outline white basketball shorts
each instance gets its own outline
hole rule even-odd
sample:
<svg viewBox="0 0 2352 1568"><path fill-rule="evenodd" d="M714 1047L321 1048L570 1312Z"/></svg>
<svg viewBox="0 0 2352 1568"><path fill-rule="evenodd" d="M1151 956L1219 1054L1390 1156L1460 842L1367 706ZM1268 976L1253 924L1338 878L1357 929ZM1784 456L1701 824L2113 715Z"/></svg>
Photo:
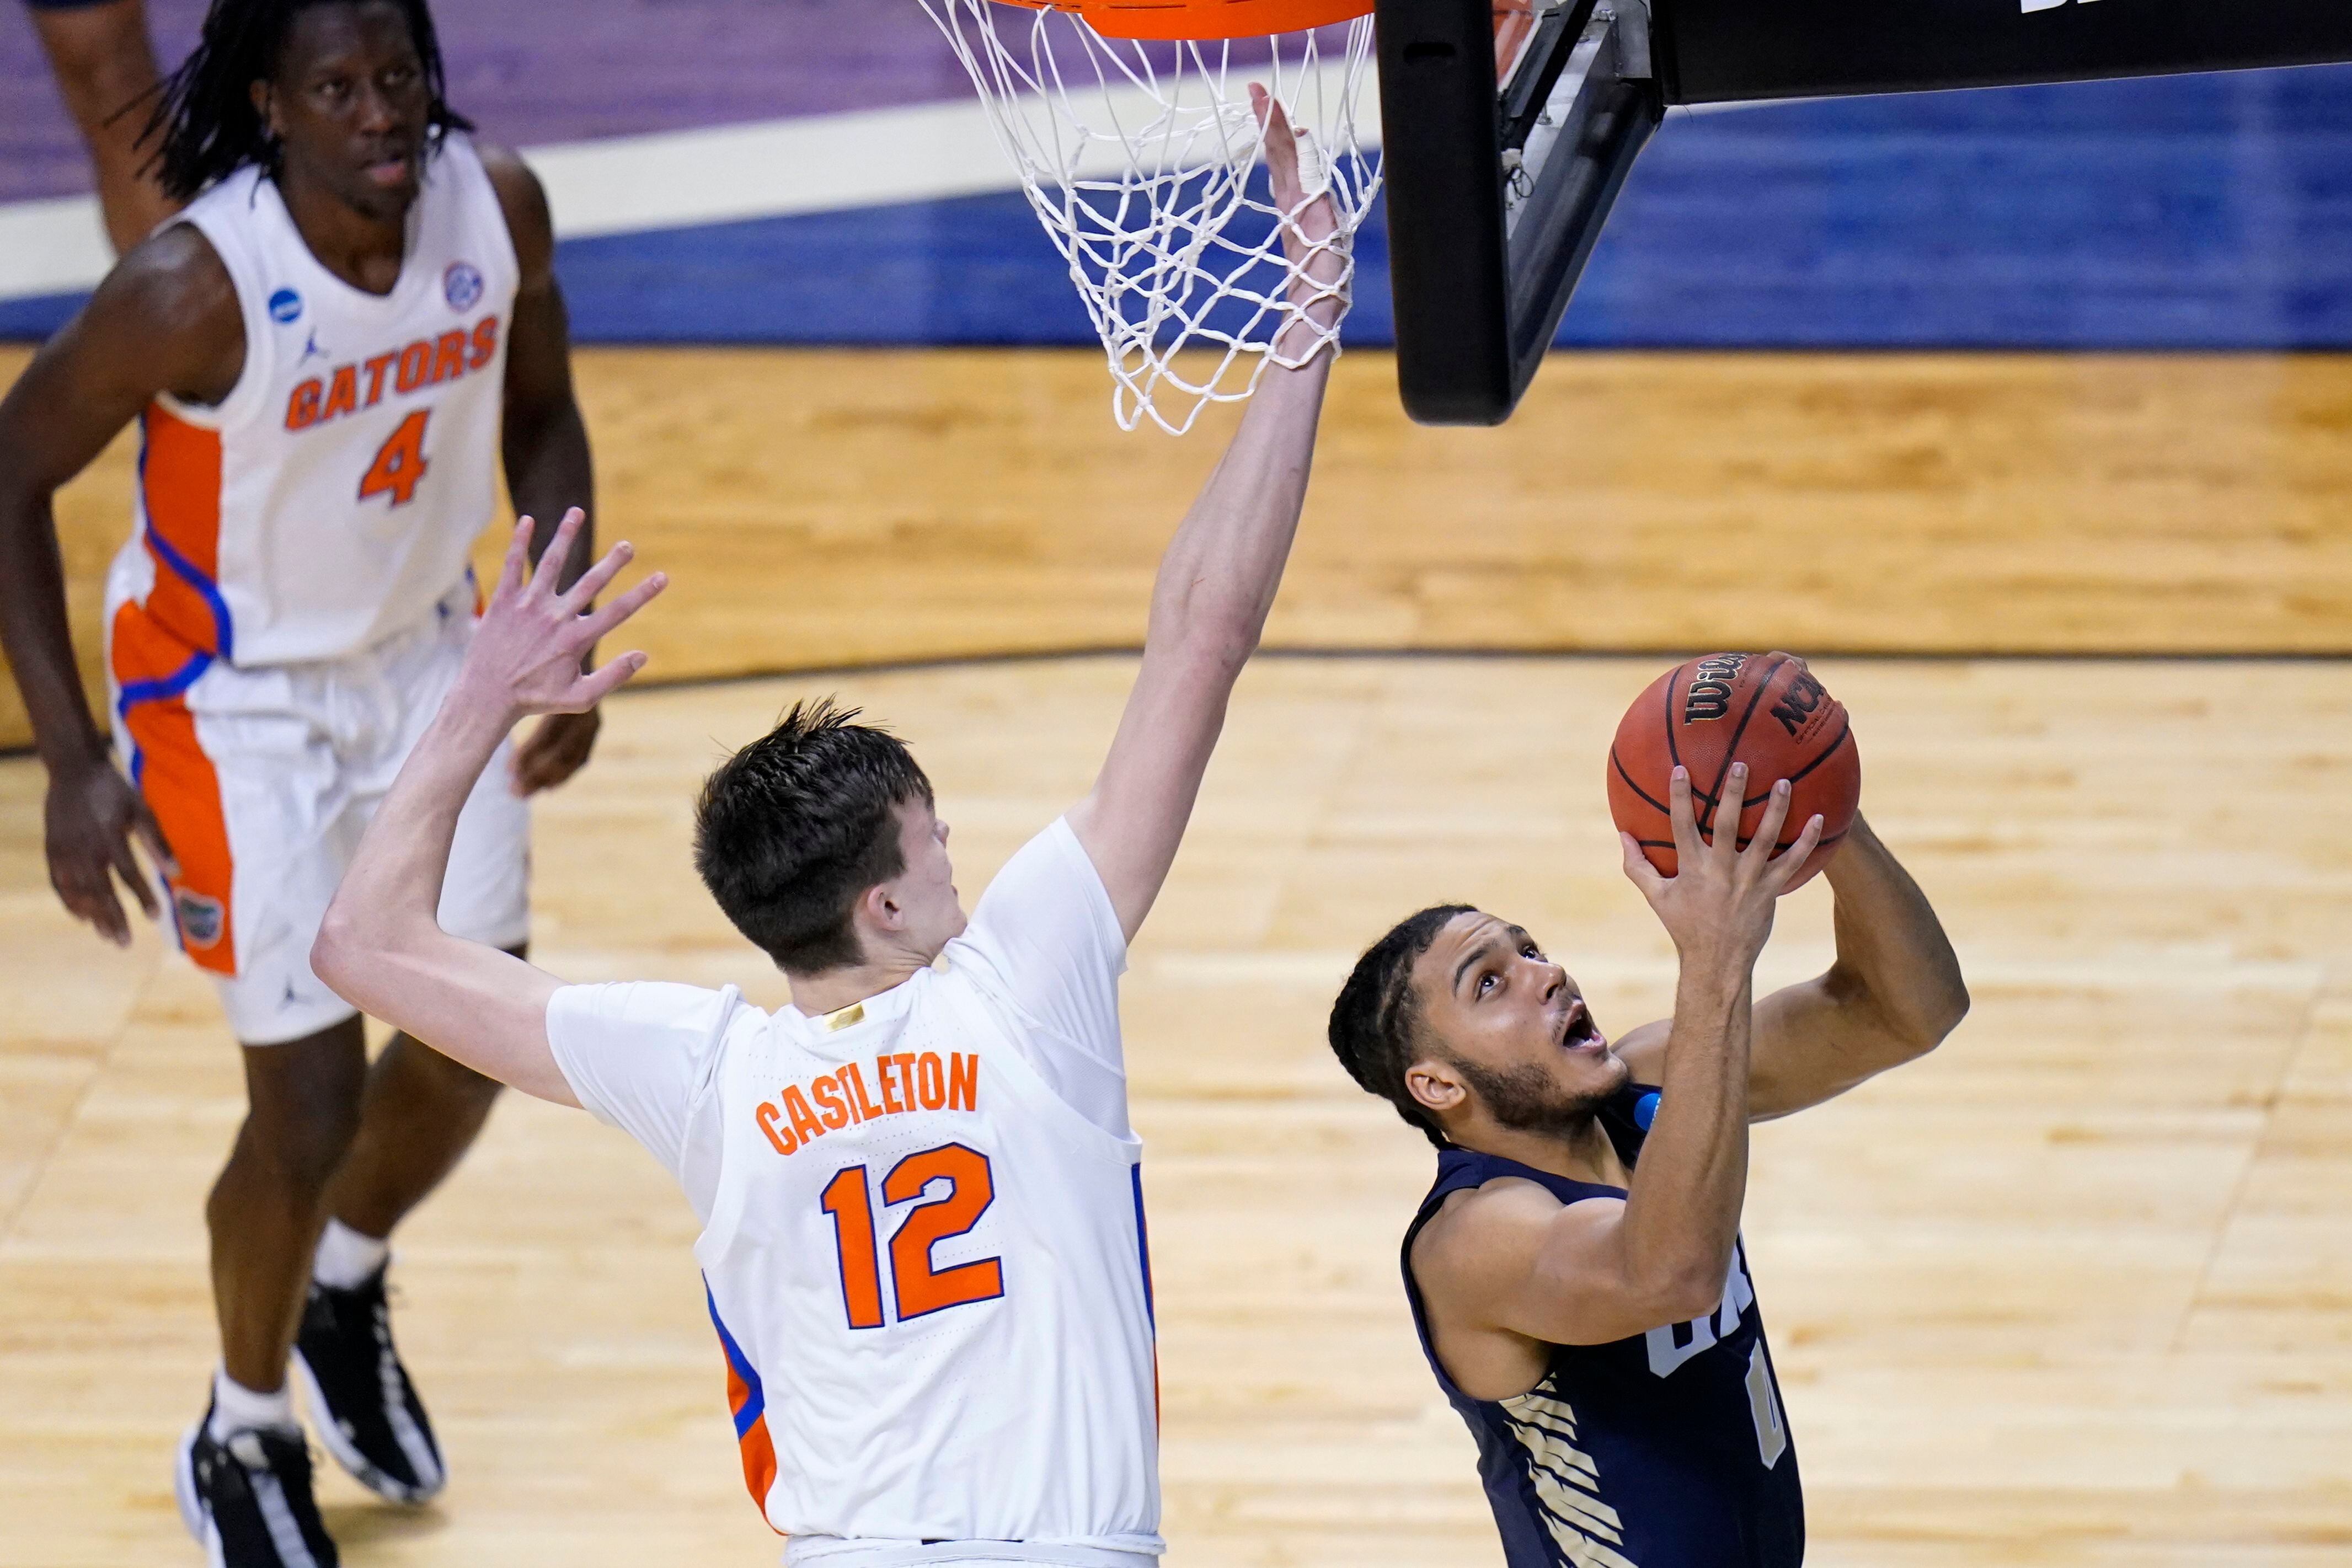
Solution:
<svg viewBox="0 0 2352 1568"><path fill-rule="evenodd" d="M215 979L236 1039L255 1047L295 1040L354 1016L355 1010L315 978L308 956L328 904L376 807L456 678L474 628L475 591L469 580L450 591L425 621L354 656L310 664L241 669L179 642L130 601L109 605L110 701L119 753L159 823L179 868L166 889L170 926L180 947ZM529 810L510 788L510 746L502 745L462 810L438 914L449 933L507 949L528 937Z"/></svg>

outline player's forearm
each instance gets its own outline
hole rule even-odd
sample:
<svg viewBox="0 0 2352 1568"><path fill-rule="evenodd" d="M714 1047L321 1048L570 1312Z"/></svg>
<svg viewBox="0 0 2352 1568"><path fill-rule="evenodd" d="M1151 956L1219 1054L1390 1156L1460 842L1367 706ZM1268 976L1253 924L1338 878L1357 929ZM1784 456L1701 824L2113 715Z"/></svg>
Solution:
<svg viewBox="0 0 2352 1568"><path fill-rule="evenodd" d="M1748 1143L1748 1091L1752 1026L1752 982L1746 972L1685 958L1678 986L1656 1113L1629 1187L1622 1232L1628 1278L1659 1300L1660 1322L1680 1321L1715 1305L1727 1273L1744 1203Z"/></svg>
<svg viewBox="0 0 2352 1568"><path fill-rule="evenodd" d="M1864 1016L1873 1027L1866 1033L1891 1064L1927 1053L1957 1026L1970 1004L1955 950L1924 893L1865 822L1858 817L1826 873L1833 892L1836 958L1823 983L1839 1006Z"/></svg>
<svg viewBox="0 0 2352 1568"><path fill-rule="evenodd" d="M1336 343L1323 343L1344 314L1347 256L1328 199L1309 199L1300 192L1296 152L1287 120L1261 88L1252 93L1267 133L1266 154L1276 204L1286 214L1283 245L1294 271L1287 299L1297 313L1282 325L1235 434L1162 559L1154 591L1146 657L1175 648L1215 664L1231 682L1257 644L1287 561L1310 476L1316 434Z"/></svg>
<svg viewBox="0 0 2352 1568"><path fill-rule="evenodd" d="M71 641L63 570L49 493L26 491L13 486L0 497L0 637L32 723L37 753L51 771L103 763L107 747L84 698Z"/></svg>
<svg viewBox="0 0 2352 1568"><path fill-rule="evenodd" d="M457 821L466 800L515 717L496 705L469 701L461 681L413 750L364 834L326 915L313 954L313 970L341 997L368 1012L401 1024L395 998L387 995L383 959L417 947L438 936L437 910Z"/></svg>
<svg viewBox="0 0 2352 1568"><path fill-rule="evenodd" d="M1281 580L1295 538L1311 470L1315 437L1328 372L1328 355L1305 369L1267 371L1232 443L1161 559L1152 603L1146 651L1182 646L1206 649L1225 662L1235 674L1259 640Z"/></svg>
<svg viewBox="0 0 2352 1568"><path fill-rule="evenodd" d="M78 127L98 158L128 166L138 154L138 140L152 106L140 100L155 88L160 75L142 11L110 5L68 9L44 9L32 12L60 94Z"/></svg>

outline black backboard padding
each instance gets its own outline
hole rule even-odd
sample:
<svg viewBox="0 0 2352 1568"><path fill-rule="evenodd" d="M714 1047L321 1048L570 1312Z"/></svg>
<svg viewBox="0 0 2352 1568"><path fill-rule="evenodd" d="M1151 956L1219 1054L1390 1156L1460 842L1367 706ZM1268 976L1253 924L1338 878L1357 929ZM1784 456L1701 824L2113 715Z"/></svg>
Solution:
<svg viewBox="0 0 2352 1568"><path fill-rule="evenodd" d="M1379 0L1375 17L1383 131L1382 174L1387 207L1400 385L1409 415L1424 423L1464 423L1463 412L1509 402L1512 375L1492 16L1488 0Z"/></svg>
<svg viewBox="0 0 2352 1568"><path fill-rule="evenodd" d="M1654 57L1668 103L1700 103L1960 88L2332 62L2352 59L2352 0L2072 0L2053 9L2027 13L2016 0L1653 0Z"/></svg>
<svg viewBox="0 0 2352 1568"><path fill-rule="evenodd" d="M1407 413L1420 423L1493 424L1507 418L1539 364L1626 172L1664 110L1651 84L1611 81L1601 89L1603 109L1580 143L1558 145L1540 169L1515 238L1507 235L1502 155L1505 141L1525 141L1525 125L1506 129L1494 65L1491 0L1380 0L1376 12L1384 137L1383 165L1400 390ZM1594 3L1582 0L1548 31L1562 57L1585 29Z"/></svg>

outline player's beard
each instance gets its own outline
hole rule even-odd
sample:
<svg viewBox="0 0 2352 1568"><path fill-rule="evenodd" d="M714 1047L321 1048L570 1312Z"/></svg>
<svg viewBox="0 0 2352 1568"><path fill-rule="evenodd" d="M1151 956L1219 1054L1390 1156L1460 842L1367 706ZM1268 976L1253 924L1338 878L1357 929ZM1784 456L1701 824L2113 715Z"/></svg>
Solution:
<svg viewBox="0 0 2352 1568"><path fill-rule="evenodd" d="M1585 1095L1565 1091L1539 1063L1527 1062L1506 1069L1492 1069L1457 1056L1452 1063L1498 1124L1512 1130L1553 1134L1575 1132L1587 1125L1623 1083L1624 1074L1621 1070L1616 1082Z"/></svg>

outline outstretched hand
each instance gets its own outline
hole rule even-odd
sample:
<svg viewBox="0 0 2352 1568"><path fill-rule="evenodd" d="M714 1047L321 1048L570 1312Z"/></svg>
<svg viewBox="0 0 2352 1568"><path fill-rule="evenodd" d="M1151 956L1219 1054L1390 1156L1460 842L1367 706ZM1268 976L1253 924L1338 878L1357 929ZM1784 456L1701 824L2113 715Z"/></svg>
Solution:
<svg viewBox="0 0 2352 1568"><path fill-rule="evenodd" d="M1292 298L1327 333L1344 313L1346 273L1344 246L1331 243L1340 225L1330 191L1330 171L1324 162L1328 154L1294 130L1282 105L1262 85L1252 83L1250 92L1253 110L1259 121L1274 205L1283 214L1281 234L1286 257L1302 280L1293 287Z"/></svg>
<svg viewBox="0 0 2352 1568"><path fill-rule="evenodd" d="M1687 768L1677 766L1672 773L1669 805L1677 857L1677 875L1666 878L1653 866L1633 835L1621 832L1625 871L1667 930L1685 963L1722 964L1746 975L1770 935L1777 901L1812 854L1823 831L1823 817L1814 814L1784 853L1773 853L1790 807L1791 789L1785 779L1774 784L1752 841L1741 848L1738 836L1748 778L1745 763L1734 763L1717 807L1710 841L1699 836Z"/></svg>
<svg viewBox="0 0 2352 1568"><path fill-rule="evenodd" d="M591 609L594 599L634 558L626 541L616 544L567 590L558 591L557 580L584 514L575 507L566 514L534 571L528 549L535 521L527 516L519 519L496 589L476 630L457 686L467 700L493 708L507 725L533 714L584 714L645 667L646 654L629 651L592 671L583 671L583 658L599 640L624 622L667 587L666 574L654 572L601 609Z"/></svg>

